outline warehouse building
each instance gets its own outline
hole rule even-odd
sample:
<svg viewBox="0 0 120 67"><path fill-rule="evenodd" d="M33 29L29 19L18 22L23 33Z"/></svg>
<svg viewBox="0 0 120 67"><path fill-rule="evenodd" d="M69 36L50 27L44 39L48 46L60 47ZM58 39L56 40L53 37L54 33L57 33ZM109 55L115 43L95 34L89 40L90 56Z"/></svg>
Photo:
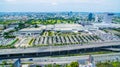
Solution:
<svg viewBox="0 0 120 67"><path fill-rule="evenodd" d="M25 28L20 30L17 32L17 36L18 35L30 36L33 35L40 35L41 34L43 30L40 28Z"/></svg>
<svg viewBox="0 0 120 67"><path fill-rule="evenodd" d="M83 31L84 29L84 27L82 25L78 24L57 24L53 25L48 25L46 26L46 30L58 31L63 32L74 32Z"/></svg>
<svg viewBox="0 0 120 67"><path fill-rule="evenodd" d="M95 27L102 28L120 28L120 24L108 23L93 23L94 28Z"/></svg>

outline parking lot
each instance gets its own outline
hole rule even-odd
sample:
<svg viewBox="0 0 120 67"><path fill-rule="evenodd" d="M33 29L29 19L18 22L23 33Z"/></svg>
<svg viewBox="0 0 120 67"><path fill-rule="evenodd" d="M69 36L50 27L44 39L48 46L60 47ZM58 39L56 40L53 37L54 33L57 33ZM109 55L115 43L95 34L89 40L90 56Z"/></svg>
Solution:
<svg viewBox="0 0 120 67"><path fill-rule="evenodd" d="M85 36L81 35L74 35L70 36L42 36L36 37L34 43L32 44L37 45L47 45L54 44L52 45L59 44L64 44L62 45L67 44L78 44L83 43L94 42L101 41L97 36L91 35L83 35Z"/></svg>
<svg viewBox="0 0 120 67"><path fill-rule="evenodd" d="M29 46L29 43L32 37L20 37L19 40L15 45L15 47L25 47Z"/></svg>
<svg viewBox="0 0 120 67"><path fill-rule="evenodd" d="M7 45L11 44L15 39L16 38L6 38L8 39L1 37L0 38L0 45L4 46Z"/></svg>
<svg viewBox="0 0 120 67"><path fill-rule="evenodd" d="M101 30L97 30L99 31L90 31L92 34L87 35L89 34L85 35L70 35L64 36L60 35L48 36L43 36L35 37L35 39L33 43L33 45L60 45L75 44L81 44L95 42L105 42L116 41L120 41L120 38L117 36L111 33L107 33Z"/></svg>
<svg viewBox="0 0 120 67"><path fill-rule="evenodd" d="M100 31L92 31L93 34L99 36L99 38L103 41L120 41L120 38L112 33L107 33L103 31L99 30Z"/></svg>
<svg viewBox="0 0 120 67"><path fill-rule="evenodd" d="M100 43L105 42L109 42L120 41L120 38L112 33L107 33L101 30L97 30L99 31L91 31L89 32L93 34L83 33L85 34L75 34L67 33L67 36L65 33L64 36L61 32L61 35L57 35L47 36L49 35L45 36L40 35L38 36L20 36L16 38L20 39L14 44L16 48L17 47L22 47L37 46L45 46L45 45L49 46L53 46L66 45L82 44L91 43L95 43L102 42ZM0 40L0 45L7 45L11 43L14 39L15 38L4 39L6 38L1 37ZM30 42L33 38L33 43L32 41L30 46Z"/></svg>

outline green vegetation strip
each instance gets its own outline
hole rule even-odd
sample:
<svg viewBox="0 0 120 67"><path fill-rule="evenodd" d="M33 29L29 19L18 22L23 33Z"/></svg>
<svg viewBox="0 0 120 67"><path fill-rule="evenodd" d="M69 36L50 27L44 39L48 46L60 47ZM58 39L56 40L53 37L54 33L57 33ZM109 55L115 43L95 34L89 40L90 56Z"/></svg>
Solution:
<svg viewBox="0 0 120 67"><path fill-rule="evenodd" d="M0 49L3 48L1 49L10 48L15 48L14 45L19 39L17 38L10 43L11 44L5 45L0 45Z"/></svg>
<svg viewBox="0 0 120 67"><path fill-rule="evenodd" d="M96 67L120 67L120 62L116 61L117 62L108 62L110 61L102 63L101 62L96 64Z"/></svg>
<svg viewBox="0 0 120 67"><path fill-rule="evenodd" d="M15 48L14 44L20 39L17 38L10 43L11 44L5 45L0 45L0 49L12 48Z"/></svg>
<svg viewBox="0 0 120 67"><path fill-rule="evenodd" d="M29 45L32 45L35 39L33 38L29 41Z"/></svg>
<svg viewBox="0 0 120 67"><path fill-rule="evenodd" d="M117 52L105 51L100 51L96 52L87 52L83 53L71 54L64 55L54 56L48 56L51 57L65 57L74 56L78 56L91 55L95 55L104 54L108 54L115 53Z"/></svg>
<svg viewBox="0 0 120 67"><path fill-rule="evenodd" d="M66 64L62 65L58 64L50 64L44 66L46 67L79 67L79 63L77 62L71 62L70 64ZM38 67L39 67L39 65L35 66Z"/></svg>
<svg viewBox="0 0 120 67"><path fill-rule="evenodd" d="M12 41L9 45L14 45L19 39L17 37L16 39Z"/></svg>

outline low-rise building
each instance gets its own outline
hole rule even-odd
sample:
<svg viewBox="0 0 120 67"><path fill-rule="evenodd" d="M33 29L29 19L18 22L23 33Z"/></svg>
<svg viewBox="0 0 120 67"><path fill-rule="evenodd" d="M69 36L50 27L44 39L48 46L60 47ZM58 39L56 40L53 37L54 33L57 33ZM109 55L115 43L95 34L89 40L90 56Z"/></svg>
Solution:
<svg viewBox="0 0 120 67"><path fill-rule="evenodd" d="M4 29L2 32L2 33L9 32L15 30L15 28L6 28L8 29Z"/></svg>
<svg viewBox="0 0 120 67"><path fill-rule="evenodd" d="M93 23L93 26L100 28L120 28L120 24L108 23Z"/></svg>
<svg viewBox="0 0 120 67"><path fill-rule="evenodd" d="M95 26L91 25L86 25L84 26L85 30L92 31L98 30L99 28Z"/></svg>
<svg viewBox="0 0 120 67"><path fill-rule="evenodd" d="M17 36L18 35L30 36L33 35L40 35L42 33L43 29L39 28L25 28L20 30L17 32Z"/></svg>
<svg viewBox="0 0 120 67"><path fill-rule="evenodd" d="M0 30L3 30L4 29L4 25L1 25L0 23Z"/></svg>
<svg viewBox="0 0 120 67"><path fill-rule="evenodd" d="M53 25L48 25L46 26L46 30L58 31L63 32L74 32L83 31L84 29L84 27L82 25L78 24L57 24Z"/></svg>

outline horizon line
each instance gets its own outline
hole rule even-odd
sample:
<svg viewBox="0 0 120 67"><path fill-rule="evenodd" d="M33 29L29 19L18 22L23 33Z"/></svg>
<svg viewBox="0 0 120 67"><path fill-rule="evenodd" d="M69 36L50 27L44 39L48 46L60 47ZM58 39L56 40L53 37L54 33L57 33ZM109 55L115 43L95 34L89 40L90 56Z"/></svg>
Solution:
<svg viewBox="0 0 120 67"><path fill-rule="evenodd" d="M95 11L91 12L93 11L0 11L0 13L55 13L68 12L76 12L83 13L81 12L88 13L120 13L120 12L113 12L115 11L111 12L105 11L101 12L103 11L97 12L99 11L93 12Z"/></svg>

